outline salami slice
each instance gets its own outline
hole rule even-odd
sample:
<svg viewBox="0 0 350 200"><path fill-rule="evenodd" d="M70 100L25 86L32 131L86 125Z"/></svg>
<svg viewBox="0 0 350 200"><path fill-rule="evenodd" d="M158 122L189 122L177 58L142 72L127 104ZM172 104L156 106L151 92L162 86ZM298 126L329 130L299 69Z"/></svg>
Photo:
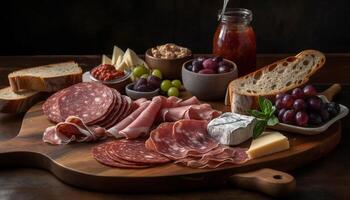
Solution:
<svg viewBox="0 0 350 200"><path fill-rule="evenodd" d="M123 140L118 140L113 144L114 146L114 155L124 160L136 163L155 164L160 164L169 162L170 160L166 157L154 151L153 151L146 149L144 140L133 140L121 139Z"/></svg>
<svg viewBox="0 0 350 200"><path fill-rule="evenodd" d="M61 115L58 106L58 99L66 93L67 92L66 88L55 93L48 98L45 102L42 107L43 113L47 116L49 120L55 123L63 122L64 120Z"/></svg>
<svg viewBox="0 0 350 200"><path fill-rule="evenodd" d="M113 108L110 114L105 117L104 120L99 123L99 125L103 127L108 128L112 125L109 124L113 124L116 119L117 121L118 116L121 115L122 110L125 105L123 104L125 104L124 100L120 94L115 90L114 90L116 97L116 102L113 106Z"/></svg>
<svg viewBox="0 0 350 200"><path fill-rule="evenodd" d="M158 126L159 127L155 129L151 132L150 137L146 142L147 146L147 148L152 148L150 149L156 151L159 153L173 160L175 160L183 158L187 156L188 150L182 146L178 144L173 136L173 129L174 123L162 123L162 124Z"/></svg>
<svg viewBox="0 0 350 200"><path fill-rule="evenodd" d="M173 129L173 138L174 136L176 142L181 146L185 147L187 149L191 152L204 154L215 148L219 146L219 143L214 139L207 133L207 123L209 122L202 120L181 120L176 122L175 123Z"/></svg>
<svg viewBox="0 0 350 200"><path fill-rule="evenodd" d="M106 149L111 143L108 142L108 143L101 144L97 146L95 146L92 150L92 154L95 159L102 164L109 166L121 168L136 168L134 169L141 168L147 168L151 166L149 165L141 165L127 164L119 162L117 162L109 157Z"/></svg>
<svg viewBox="0 0 350 200"><path fill-rule="evenodd" d="M69 116L76 116L82 119L88 125L104 116L108 111L110 107L113 102L113 94L111 89L104 85L99 83L80 83L67 88L68 92L58 100L58 104L59 108L62 118L66 119Z"/></svg>

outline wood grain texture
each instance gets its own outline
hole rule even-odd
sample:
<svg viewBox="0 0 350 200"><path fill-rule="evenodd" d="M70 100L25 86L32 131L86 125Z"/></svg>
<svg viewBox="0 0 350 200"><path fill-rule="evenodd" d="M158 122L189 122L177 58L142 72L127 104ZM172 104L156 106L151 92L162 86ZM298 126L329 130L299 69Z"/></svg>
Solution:
<svg viewBox="0 0 350 200"><path fill-rule="evenodd" d="M336 123L325 133L315 137L303 137L293 134L286 134L289 138L291 146L289 150L264 157L248 161L247 163L218 169L196 169L170 164L144 169L126 169L112 168L101 164L94 160L91 153L91 148L97 144L93 143L78 143L67 145L60 145L56 146L43 143L42 138L42 134L47 127L52 125L43 114L40 103L31 108L24 117L21 129L19 135L13 139L0 143L0 164L3 166L26 166L43 168L53 173L56 177L69 184L88 189L103 191L144 192L159 191L170 191L176 189L188 190L198 188L223 185L228 181L227 177L235 173L255 170L264 167L268 167L281 170L290 170L303 165L313 160L321 157L333 149L338 143L340 139L340 123ZM221 104L223 103L212 103L213 107L220 110L226 111L230 108ZM141 187L144 185L152 185L152 188ZM248 146L250 142L246 142L243 146Z"/></svg>

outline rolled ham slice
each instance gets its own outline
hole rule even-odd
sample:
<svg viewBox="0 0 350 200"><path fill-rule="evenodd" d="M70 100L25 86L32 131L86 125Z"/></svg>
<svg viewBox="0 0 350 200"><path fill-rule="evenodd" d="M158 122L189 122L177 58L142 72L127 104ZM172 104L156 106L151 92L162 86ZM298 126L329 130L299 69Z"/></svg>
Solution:
<svg viewBox="0 0 350 200"><path fill-rule="evenodd" d="M149 133L152 126L160 109L162 105L162 98L159 96L157 96L153 98L151 102L143 112L130 124L125 128L118 133L124 136L128 139L136 138L142 136L143 136Z"/></svg>

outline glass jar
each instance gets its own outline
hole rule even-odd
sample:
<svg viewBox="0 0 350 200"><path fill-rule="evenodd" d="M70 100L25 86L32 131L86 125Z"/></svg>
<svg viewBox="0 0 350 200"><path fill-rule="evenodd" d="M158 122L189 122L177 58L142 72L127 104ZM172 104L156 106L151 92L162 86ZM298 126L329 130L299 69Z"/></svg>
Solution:
<svg viewBox="0 0 350 200"><path fill-rule="evenodd" d="M226 10L221 17L219 25L217 27L213 40L213 53L214 55L223 57L236 63L237 64L239 76L245 75L256 70L256 43L254 30L250 24L252 20L252 13L250 10L241 8L232 8ZM221 11L219 11L219 15L221 15Z"/></svg>

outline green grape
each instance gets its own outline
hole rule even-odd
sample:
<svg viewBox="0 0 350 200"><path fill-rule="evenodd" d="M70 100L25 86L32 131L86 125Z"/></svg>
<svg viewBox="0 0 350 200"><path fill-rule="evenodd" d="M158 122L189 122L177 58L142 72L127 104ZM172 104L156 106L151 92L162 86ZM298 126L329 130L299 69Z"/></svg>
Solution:
<svg viewBox="0 0 350 200"><path fill-rule="evenodd" d="M162 80L161 86L161 90L165 92L167 92L169 89L170 88L172 87L171 81L169 80L164 80L163 82Z"/></svg>
<svg viewBox="0 0 350 200"><path fill-rule="evenodd" d="M179 92L178 88L174 87L170 87L167 93L169 97L170 96L174 96L178 97L179 96Z"/></svg>
<svg viewBox="0 0 350 200"><path fill-rule="evenodd" d="M177 80L173 80L172 82L172 86L176 87L177 89L181 89L182 84L181 81L176 79Z"/></svg>
<svg viewBox="0 0 350 200"><path fill-rule="evenodd" d="M138 66L134 68L133 71L133 76L136 77L141 77L143 74L147 74L148 72L146 68L142 66Z"/></svg>
<svg viewBox="0 0 350 200"><path fill-rule="evenodd" d="M155 69L152 71L152 75L156 76L161 79L162 79L162 74L160 70L159 69Z"/></svg>
<svg viewBox="0 0 350 200"><path fill-rule="evenodd" d="M149 75L147 74L143 74L143 76L142 74L140 78L144 78L147 79Z"/></svg>

